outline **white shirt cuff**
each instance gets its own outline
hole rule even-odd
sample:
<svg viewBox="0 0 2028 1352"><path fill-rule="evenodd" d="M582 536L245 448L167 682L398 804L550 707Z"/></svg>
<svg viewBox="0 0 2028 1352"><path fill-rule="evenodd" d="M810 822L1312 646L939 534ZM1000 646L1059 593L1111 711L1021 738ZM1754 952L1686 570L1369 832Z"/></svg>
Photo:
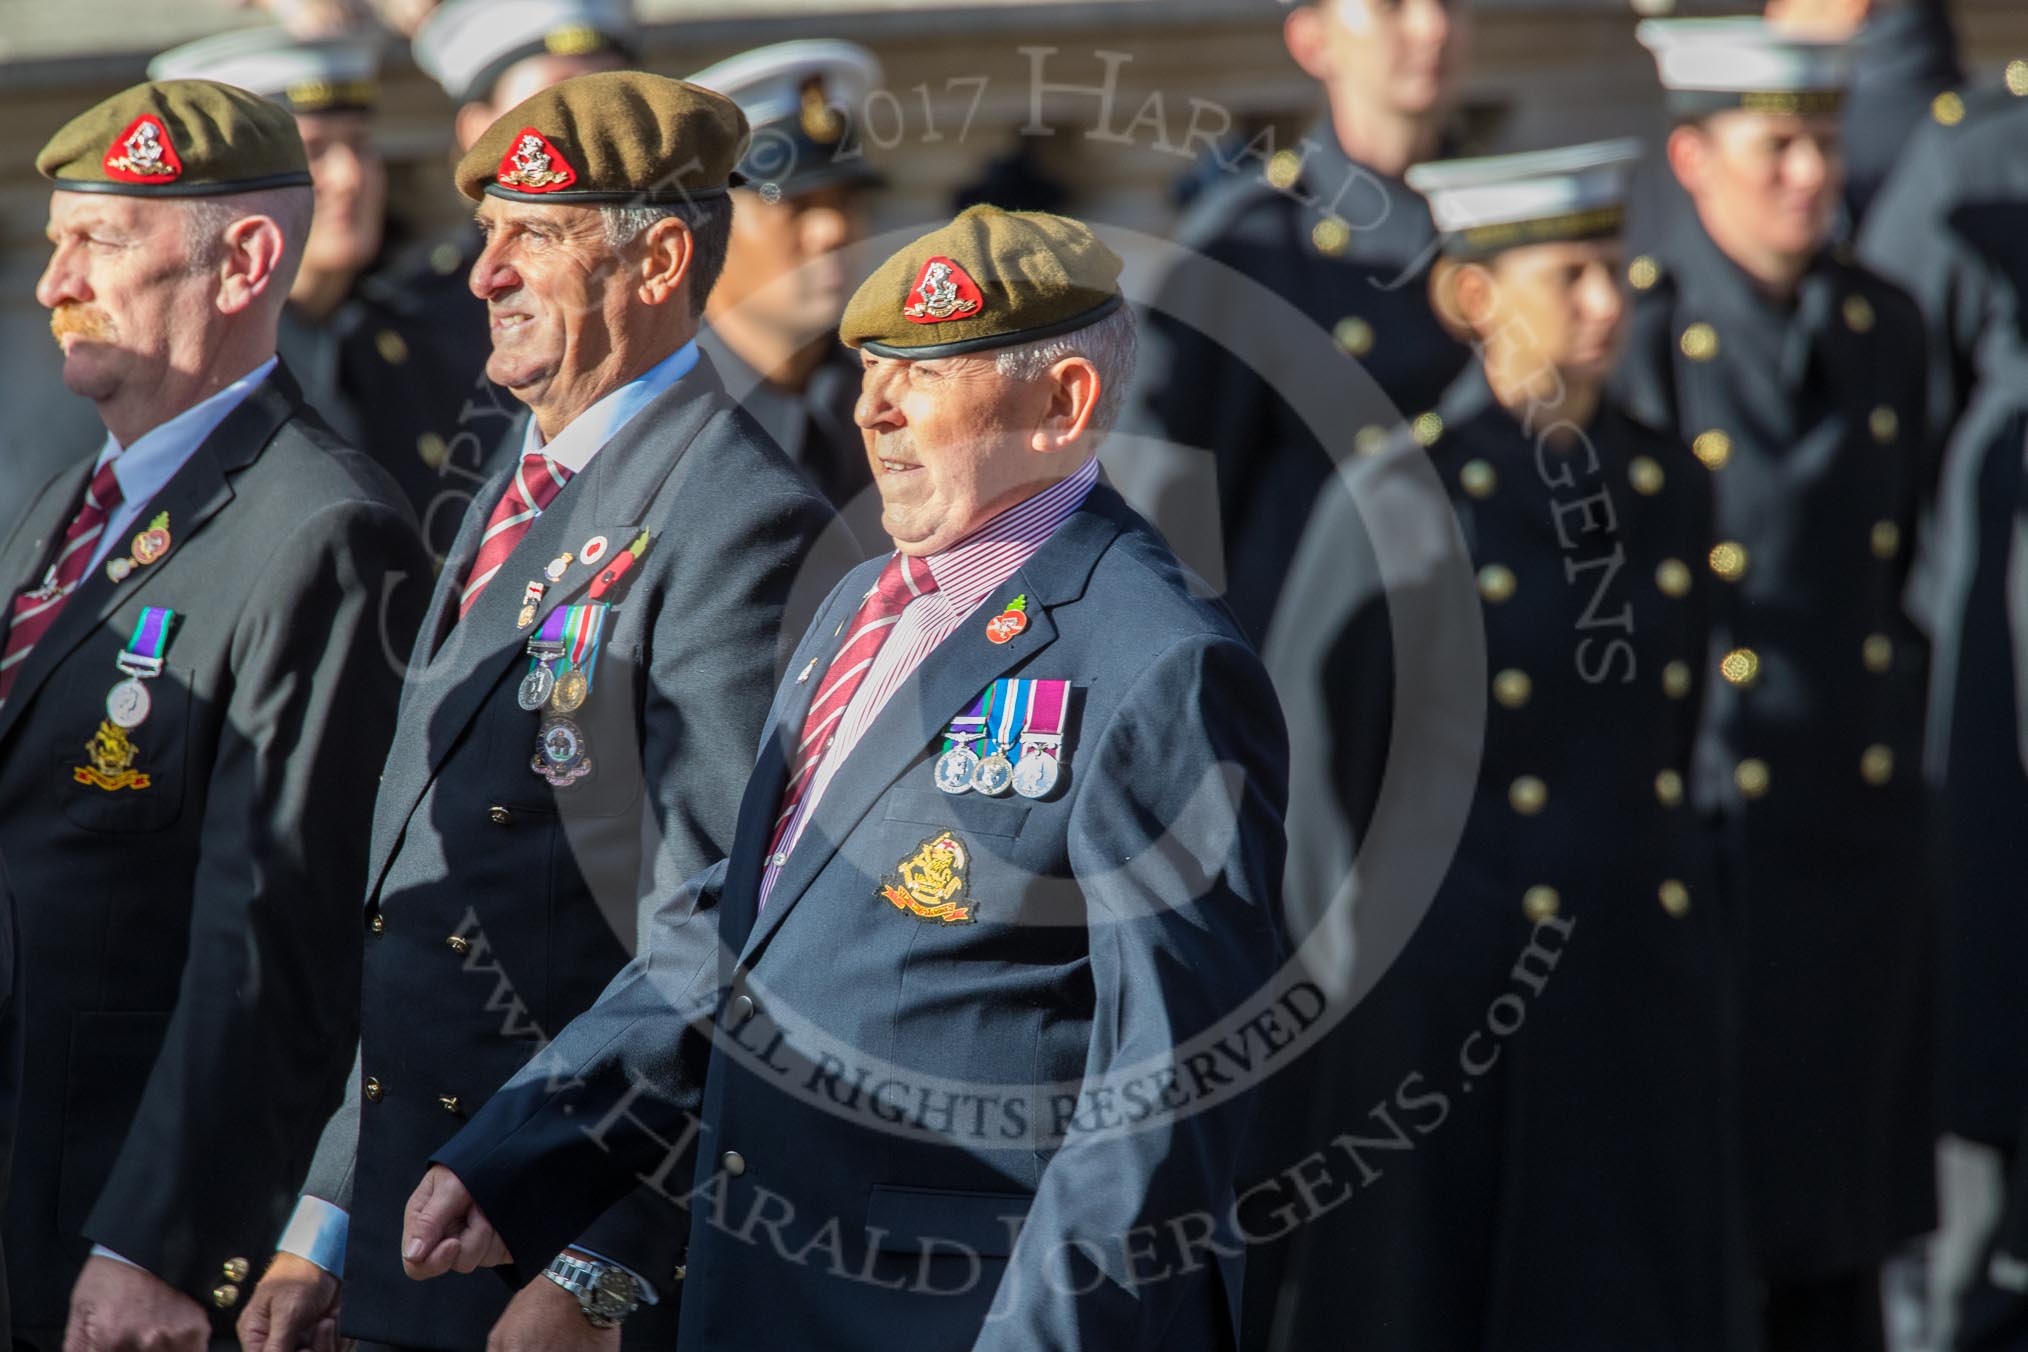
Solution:
<svg viewBox="0 0 2028 1352"><path fill-rule="evenodd" d="M106 1258L142 1270L141 1265L101 1245L94 1243L90 1256Z"/></svg>
<svg viewBox="0 0 2028 1352"><path fill-rule="evenodd" d="M349 1223L348 1213L330 1202L304 1194L299 1198L295 1211L276 1246L277 1250L303 1258L342 1280Z"/></svg>

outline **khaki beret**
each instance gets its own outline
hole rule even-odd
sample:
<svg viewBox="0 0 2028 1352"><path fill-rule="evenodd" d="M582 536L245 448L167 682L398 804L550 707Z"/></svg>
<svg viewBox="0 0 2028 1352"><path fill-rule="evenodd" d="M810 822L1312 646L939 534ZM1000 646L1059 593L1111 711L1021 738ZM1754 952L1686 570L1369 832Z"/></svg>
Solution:
<svg viewBox="0 0 2028 1352"><path fill-rule="evenodd" d="M888 259L859 287L847 307L839 330L843 343L892 358L933 359L1027 342L1081 329L1113 313L1124 303L1117 284L1123 261L1085 224L1066 217L1037 212L1012 212L984 204L967 209L948 225L917 239Z"/></svg>
<svg viewBox="0 0 2028 1352"><path fill-rule="evenodd" d="M36 170L62 190L139 196L188 197L220 195L311 183L306 155L292 115L282 106L239 88L207 80L164 80L138 85L110 97L70 121L50 138L36 158Z"/></svg>
<svg viewBox="0 0 2028 1352"><path fill-rule="evenodd" d="M485 194L520 201L578 204L670 205L720 195L739 181L733 171L745 148L747 121L733 100L693 84L641 72L618 71L576 76L533 96L507 112L482 135L456 166L458 191L476 202Z"/></svg>

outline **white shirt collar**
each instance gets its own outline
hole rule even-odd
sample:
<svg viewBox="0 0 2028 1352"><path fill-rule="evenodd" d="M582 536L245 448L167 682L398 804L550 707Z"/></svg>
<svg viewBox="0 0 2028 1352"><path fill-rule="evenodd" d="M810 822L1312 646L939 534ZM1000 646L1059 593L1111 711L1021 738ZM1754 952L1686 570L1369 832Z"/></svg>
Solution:
<svg viewBox="0 0 2028 1352"><path fill-rule="evenodd" d="M543 453L574 474L582 471L599 450L619 433L639 412L691 370L698 361L698 347L694 338L629 383L610 392L572 420L553 441L545 442L534 417L529 418L521 454Z"/></svg>

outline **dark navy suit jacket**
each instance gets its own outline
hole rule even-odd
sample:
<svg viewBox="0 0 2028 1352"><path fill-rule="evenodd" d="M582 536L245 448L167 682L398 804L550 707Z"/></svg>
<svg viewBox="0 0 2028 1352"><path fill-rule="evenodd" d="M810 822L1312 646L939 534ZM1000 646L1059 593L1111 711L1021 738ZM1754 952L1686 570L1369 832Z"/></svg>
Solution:
<svg viewBox="0 0 2028 1352"><path fill-rule="evenodd" d="M1231 620L1109 486L1100 486L1034 556L948 637L895 694L832 780L765 905L755 898L791 752L824 666L881 563L863 564L831 596L792 660L742 805L732 856L666 905L651 946L440 1154L531 1269L642 1174L687 1197L691 1216L681 1349L891 1348L898 1334L925 1348L1211 1348L1231 1343L1241 1253L1230 1223L1234 1170L1256 1076L1276 1031L1231 1032L1268 1002L1278 956L1287 742L1270 682ZM931 780L943 729L977 692L1008 675L1073 681L1065 779L1046 799L944 795ZM904 902L929 895L919 866L955 858L968 923L927 918ZM1027 629L1001 646L987 640L987 620L1025 596ZM1192 1040L1224 1033L1224 1057Z"/></svg>

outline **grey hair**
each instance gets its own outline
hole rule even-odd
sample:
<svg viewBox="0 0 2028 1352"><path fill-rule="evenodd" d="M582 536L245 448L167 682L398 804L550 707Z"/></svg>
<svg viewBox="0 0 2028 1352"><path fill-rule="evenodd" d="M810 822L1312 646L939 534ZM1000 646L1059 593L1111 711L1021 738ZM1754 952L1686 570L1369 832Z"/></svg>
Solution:
<svg viewBox="0 0 2028 1352"><path fill-rule="evenodd" d="M1037 380L1059 361L1069 357L1081 357L1091 362L1099 374L1100 394L1089 421L1089 430L1098 438L1113 428L1122 412L1135 366L1137 347L1137 328L1131 306L1122 304L1115 312L1092 324L1072 332L999 349L994 355L996 370L1004 378L1023 381Z"/></svg>
<svg viewBox="0 0 2028 1352"><path fill-rule="evenodd" d="M284 248L276 273L279 294L285 295L293 283L303 255L313 215L313 192L308 186L292 186L214 197L191 198L182 202L186 250L191 269L202 271L215 266L224 253L224 233L233 223L250 216L265 216L273 221L282 235Z"/></svg>
<svg viewBox="0 0 2028 1352"><path fill-rule="evenodd" d="M616 252L630 247L657 222L672 218L682 220L691 231L695 251L691 265L691 298L694 318L702 315L706 301L723 270L729 246L733 208L730 194L676 205L604 206L599 208L606 244Z"/></svg>

